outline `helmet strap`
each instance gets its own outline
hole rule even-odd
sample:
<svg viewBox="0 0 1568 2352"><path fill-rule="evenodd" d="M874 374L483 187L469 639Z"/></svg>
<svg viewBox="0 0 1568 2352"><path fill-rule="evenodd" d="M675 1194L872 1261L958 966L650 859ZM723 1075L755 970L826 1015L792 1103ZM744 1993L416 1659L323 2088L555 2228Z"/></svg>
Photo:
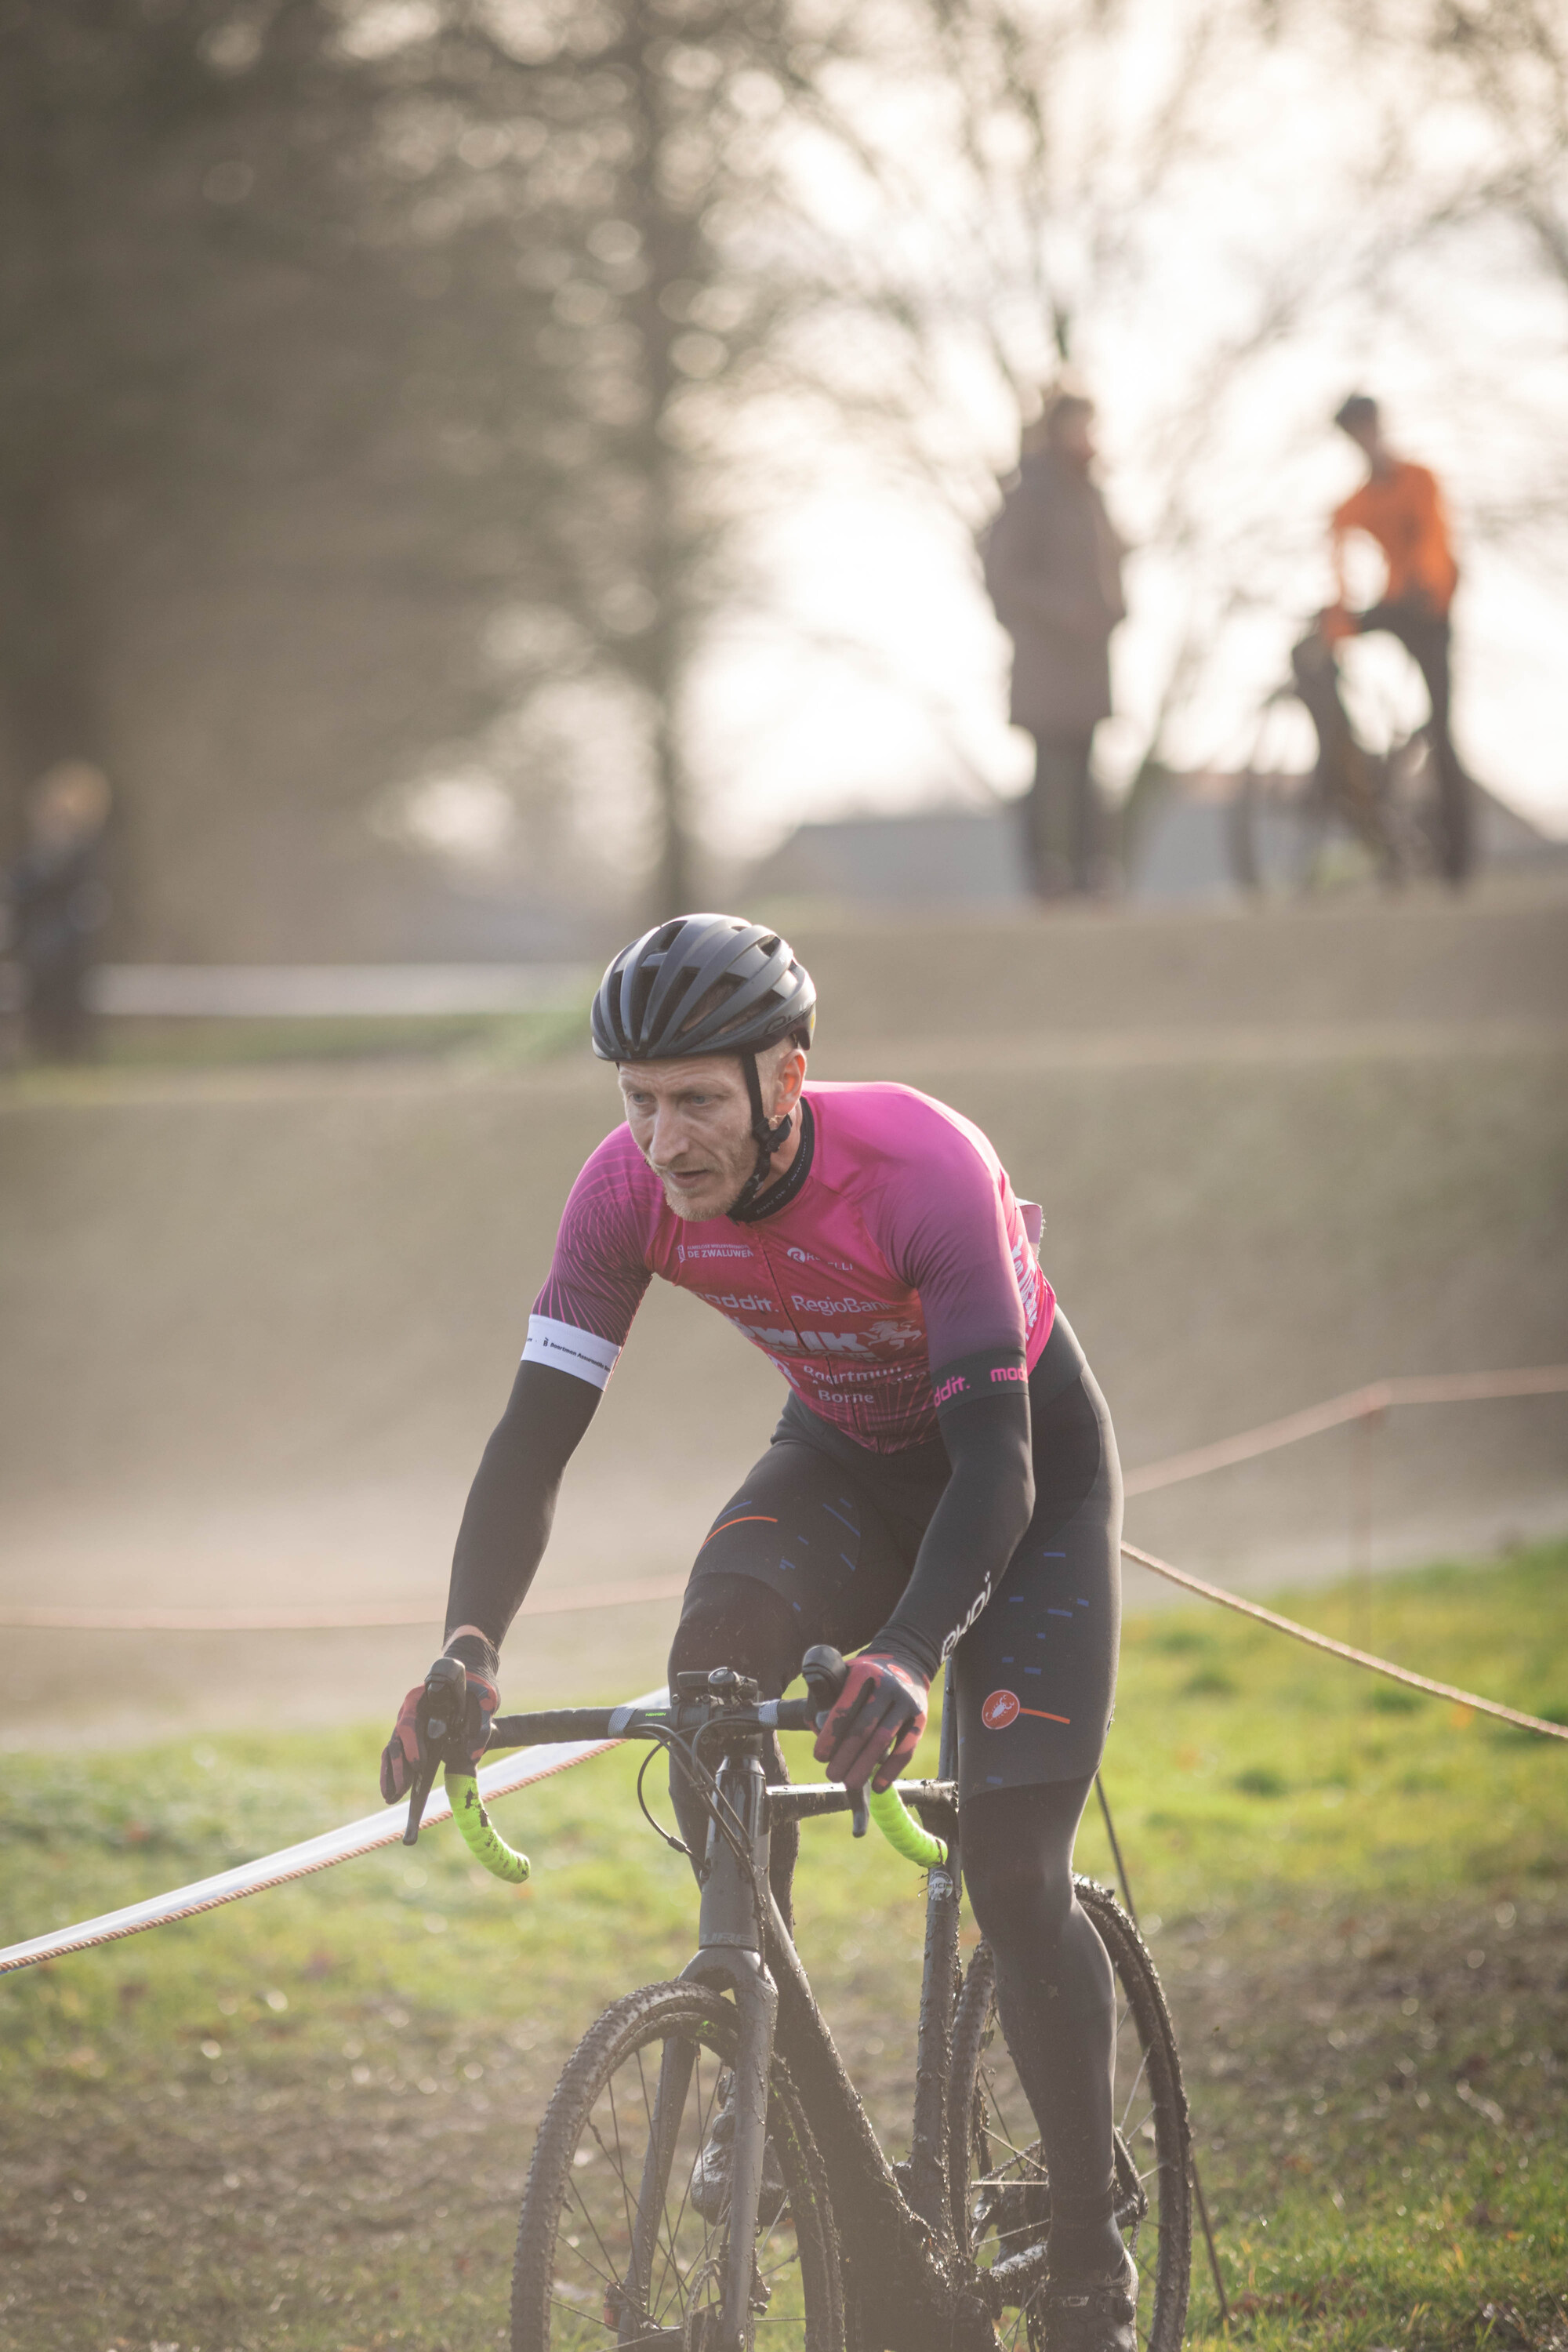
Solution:
<svg viewBox="0 0 1568 2352"><path fill-rule="evenodd" d="M748 1051L740 1055L752 1113L751 1132L758 1146L758 1158L752 1172L727 1213L731 1218L748 1209L764 1185L773 1179L772 1159L788 1139L793 1125L793 1110L773 1123L768 1122L763 1103L756 1053Z"/></svg>

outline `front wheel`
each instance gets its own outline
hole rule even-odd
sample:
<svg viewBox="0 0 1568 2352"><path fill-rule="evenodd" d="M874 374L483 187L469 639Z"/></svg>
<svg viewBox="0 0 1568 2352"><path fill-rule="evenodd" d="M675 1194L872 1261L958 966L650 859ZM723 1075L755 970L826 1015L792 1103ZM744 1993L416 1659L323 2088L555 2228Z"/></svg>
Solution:
<svg viewBox="0 0 1568 2352"><path fill-rule="evenodd" d="M1140 2273L1135 2329L1140 2352L1179 2352L1184 2328L1191 2264L1190 2131L1178 2056L1162 1988L1138 1930L1108 1893L1079 1877L1074 1887L1112 1962L1118 2002L1114 2102L1117 2221ZM994 2281L990 2296L1002 2346L1040 2352L1050 2188L1032 2114L1005 2048L995 2010L994 1958L983 1943L969 1964L955 2017L950 2092L950 2161L954 2232L959 2247Z"/></svg>
<svg viewBox="0 0 1568 2352"><path fill-rule="evenodd" d="M692 2176L722 2106L721 2080L735 2061L737 2021L733 2007L714 1990L686 1982L653 1985L619 2000L599 2019L573 2054L552 2098L535 2147L520 2221L513 2281L511 2352L591 2352L616 2346L709 2352L718 2345L728 2233L728 2211L706 2220L692 2201ZM844 2322L837 2244L823 2167L788 2072L775 2054L770 2084L768 2134L785 2198L759 2217L754 2259L753 2340L775 2352L844 2352Z"/></svg>

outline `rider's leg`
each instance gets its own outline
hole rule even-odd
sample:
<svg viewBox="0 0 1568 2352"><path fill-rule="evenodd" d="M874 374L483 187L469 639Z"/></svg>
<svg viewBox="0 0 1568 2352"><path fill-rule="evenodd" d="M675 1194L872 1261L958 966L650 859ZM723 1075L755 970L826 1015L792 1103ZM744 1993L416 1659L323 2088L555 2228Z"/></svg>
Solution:
<svg viewBox="0 0 1568 2352"><path fill-rule="evenodd" d="M787 1409L773 1443L717 1517L697 1557L669 1659L669 1675L728 1665L757 1680L765 1696L779 1696L797 1673L805 1649L821 1642L848 1651L870 1640L898 1602L918 1547L919 1527L900 1528L868 1497L854 1464L837 1460L795 1428L800 1417ZM774 1831L771 1879L786 1922L790 1916L790 1886L800 1832L793 1822ZM672 1757L671 1795L688 1845L706 1835L707 1819L689 1780ZM765 1762L771 1779L787 1778L776 1739Z"/></svg>
<svg viewBox="0 0 1568 2352"><path fill-rule="evenodd" d="M1109 1412L1070 1328L1061 1318L1029 1381L1037 1499L1032 1523L984 1614L955 1653L952 1689L958 1710L963 1867L976 1916L995 1953L1003 2030L1040 2133L1051 2181L1050 2269L1054 2279L1101 2280L1120 2275L1123 2256L1112 2217L1114 1994L1110 1961L1071 1889L1072 1839L1100 1756L1111 1707L1120 1627L1121 1476Z"/></svg>
<svg viewBox="0 0 1568 2352"><path fill-rule="evenodd" d="M1451 731L1451 634L1447 617L1421 614L1404 639L1425 677L1431 707L1430 736L1436 775L1439 866L1446 879L1456 886L1467 880L1473 867L1473 799L1471 784L1453 742Z"/></svg>
<svg viewBox="0 0 1568 2352"><path fill-rule="evenodd" d="M1439 869L1449 883L1463 884L1473 866L1473 794L1470 780L1458 757L1451 734L1451 628L1447 615L1436 614L1419 603L1400 601L1382 603L1358 616L1358 634L1385 631L1401 642L1420 668L1429 698L1430 719L1428 732L1436 780L1435 841Z"/></svg>
<svg viewBox="0 0 1568 2352"><path fill-rule="evenodd" d="M1108 2278L1120 2274L1125 2251L1115 2223L1111 2081L1115 2052L1115 1988L1110 1964L1092 1923L1072 1895L1071 1864L1074 1835L1092 1780L1080 1780L988 1791L964 1803L963 1864L974 1915L996 1958L998 2009L1009 2052L1038 2126L1052 2193L1048 2258L1052 2277Z"/></svg>

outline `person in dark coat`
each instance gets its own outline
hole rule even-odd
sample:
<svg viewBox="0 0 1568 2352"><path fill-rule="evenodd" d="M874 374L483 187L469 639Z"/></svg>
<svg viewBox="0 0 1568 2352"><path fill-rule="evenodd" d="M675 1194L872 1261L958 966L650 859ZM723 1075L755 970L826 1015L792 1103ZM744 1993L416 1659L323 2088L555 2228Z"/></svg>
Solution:
<svg viewBox="0 0 1568 2352"><path fill-rule="evenodd" d="M1034 891L1044 899L1095 887L1100 845L1100 810L1090 763L1095 728L1110 712L1110 638L1125 612L1121 576L1122 548L1094 478L1093 404L1079 393L1058 390L1025 436L1020 468L989 531L984 549L984 582L999 620L1015 644L1010 717L1036 739L1035 780L1022 804L1026 866Z"/></svg>
<svg viewBox="0 0 1568 2352"><path fill-rule="evenodd" d="M111 804L110 786L100 770L84 761L68 761L50 768L35 782L29 798L27 845L3 880L10 950L21 972L23 1025L28 1047L42 1059L68 1059L82 1056L90 1043L90 1013L85 992L93 939L108 916L108 895L101 875L101 844Z"/></svg>

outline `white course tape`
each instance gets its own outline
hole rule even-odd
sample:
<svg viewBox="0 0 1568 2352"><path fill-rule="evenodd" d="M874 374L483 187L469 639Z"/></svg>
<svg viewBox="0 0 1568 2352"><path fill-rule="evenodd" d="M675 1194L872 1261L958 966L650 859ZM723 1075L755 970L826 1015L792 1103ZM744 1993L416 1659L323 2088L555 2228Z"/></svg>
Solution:
<svg viewBox="0 0 1568 2352"><path fill-rule="evenodd" d="M407 1805L401 1802L363 1819L201 1881L0 1950L0 1975L126 1937L146 1928L191 1916L399 1842L407 1821ZM521 1750L481 1768L477 1779L482 1799L499 1797L607 1750L614 1740L552 1744ZM450 1803L442 1790L433 1790L421 1826L430 1828L450 1818ZM662 1706L668 1695L662 1687L629 1703L637 1707Z"/></svg>

